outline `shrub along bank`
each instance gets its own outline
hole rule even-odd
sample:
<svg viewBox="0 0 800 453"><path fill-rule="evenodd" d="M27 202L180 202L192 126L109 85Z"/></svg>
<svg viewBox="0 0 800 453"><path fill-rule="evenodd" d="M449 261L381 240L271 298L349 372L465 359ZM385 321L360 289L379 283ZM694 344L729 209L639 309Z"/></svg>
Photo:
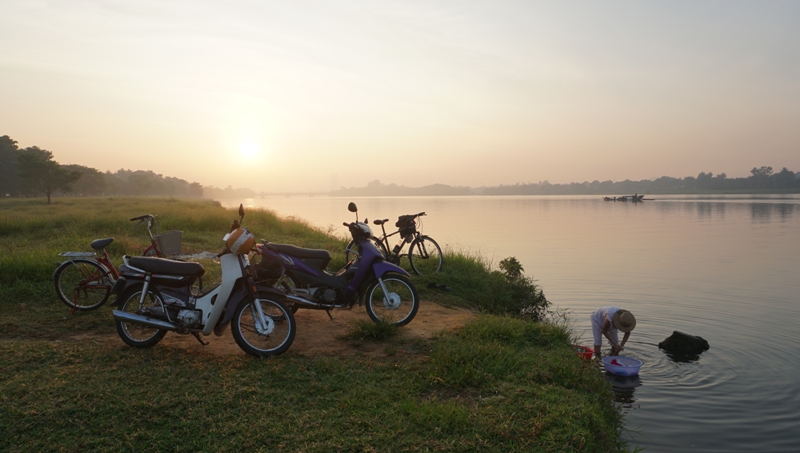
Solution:
<svg viewBox="0 0 800 453"><path fill-rule="evenodd" d="M547 302L540 290L523 277L514 260L507 260L500 271L492 271L482 258L447 252L445 272L429 278L413 278L424 300L479 308L487 313L455 333L410 343L391 336L386 341L386 359L350 357L310 358L295 350L268 360L257 360L243 354L229 357L196 357L165 345L139 351L113 342L91 342L91 336L116 335L108 307L73 315L56 299L51 276L61 250L86 250L92 239L115 236L109 251L117 265L123 253L143 250L148 244L145 231L127 220L145 213L157 214L163 230L180 229L184 231L184 252L219 251L222 237L236 214L212 202L174 199L123 198L115 199L58 199L49 207L44 201L0 200L0 428L0 451L165 451L281 451L617 451L626 448L620 441L621 417L612 402L610 388L596 369L578 359L569 346L571 334L561 326L521 319L519 309ZM260 238L331 251L334 267L342 265L346 240L264 211L249 210L243 223ZM433 281L453 288L448 292L426 288Z"/></svg>

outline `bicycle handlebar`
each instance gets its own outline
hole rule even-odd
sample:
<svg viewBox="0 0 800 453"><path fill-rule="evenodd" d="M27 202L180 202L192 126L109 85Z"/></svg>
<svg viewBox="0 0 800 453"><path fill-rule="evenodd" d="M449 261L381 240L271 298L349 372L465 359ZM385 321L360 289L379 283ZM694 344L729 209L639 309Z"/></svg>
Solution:
<svg viewBox="0 0 800 453"><path fill-rule="evenodd" d="M130 221L134 221L148 219L148 218L153 220L154 216L150 214L146 214L141 216L131 218Z"/></svg>

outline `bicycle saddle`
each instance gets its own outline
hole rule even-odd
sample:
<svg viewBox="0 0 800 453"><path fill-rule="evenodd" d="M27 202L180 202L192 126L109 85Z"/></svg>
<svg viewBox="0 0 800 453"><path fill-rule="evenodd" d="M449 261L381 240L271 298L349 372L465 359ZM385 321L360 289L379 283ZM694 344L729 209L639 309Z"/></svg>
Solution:
<svg viewBox="0 0 800 453"><path fill-rule="evenodd" d="M389 221L389 219L377 220L377 219L372 222L376 225L382 225Z"/></svg>
<svg viewBox="0 0 800 453"><path fill-rule="evenodd" d="M96 250L100 250L106 247L115 240L112 238L105 238L103 239L99 239L95 240L91 243L91 247Z"/></svg>

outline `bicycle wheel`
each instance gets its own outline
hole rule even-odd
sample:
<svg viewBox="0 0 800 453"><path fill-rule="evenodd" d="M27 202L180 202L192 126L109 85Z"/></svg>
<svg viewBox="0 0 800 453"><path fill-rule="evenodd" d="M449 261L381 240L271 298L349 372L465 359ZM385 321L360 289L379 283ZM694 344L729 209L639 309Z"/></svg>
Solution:
<svg viewBox="0 0 800 453"><path fill-rule="evenodd" d="M354 259L361 254L361 246L353 239L348 245L345 250L345 257L347 263L352 259ZM388 258L388 253L385 246L382 241L374 237L370 239L373 244L379 251L384 258Z"/></svg>
<svg viewBox="0 0 800 453"><path fill-rule="evenodd" d="M74 310L86 311L98 308L108 300L113 283L113 277L110 271L95 260L83 258L63 262L56 270L53 277L57 294L61 301Z"/></svg>
<svg viewBox="0 0 800 453"><path fill-rule="evenodd" d="M148 289L147 293L141 306L139 304L144 286L143 284L130 287L119 298L123 301L119 307L119 311L151 317L155 317L164 310L163 300L159 293L152 288ZM136 323L129 322L115 321L117 331L122 340L130 346L137 348L145 348L153 346L159 342L166 335L167 330L160 329Z"/></svg>
<svg viewBox="0 0 800 453"><path fill-rule="evenodd" d="M393 273L383 275L383 288L378 280L373 281L366 290L365 297L366 310L371 319L376 323L381 321L399 326L407 325L416 315L419 305L419 296L415 287L408 278L402 275Z"/></svg>
<svg viewBox="0 0 800 453"><path fill-rule="evenodd" d="M420 236L412 242L408 255L409 260L412 268L416 274L421 275L432 274L441 270L443 262L442 252L438 244L431 238L427 236Z"/></svg>
<svg viewBox="0 0 800 453"><path fill-rule="evenodd" d="M280 354L286 351L291 345L295 336L296 326L293 314L280 302L269 299L267 294L259 294L259 302L267 323L262 323L256 307L253 300L249 297L241 301L237 307L232 322L232 334L239 347L247 353L259 357L267 357Z"/></svg>

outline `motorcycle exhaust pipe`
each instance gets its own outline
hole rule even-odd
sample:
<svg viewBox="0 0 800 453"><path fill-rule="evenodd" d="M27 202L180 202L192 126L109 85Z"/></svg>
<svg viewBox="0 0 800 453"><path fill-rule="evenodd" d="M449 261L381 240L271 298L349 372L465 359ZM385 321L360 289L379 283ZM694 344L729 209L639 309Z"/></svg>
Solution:
<svg viewBox="0 0 800 453"><path fill-rule="evenodd" d="M118 310L113 310L112 313L115 321L139 324L155 328L174 331L177 330L177 326L166 321L155 319L140 315L125 312Z"/></svg>

